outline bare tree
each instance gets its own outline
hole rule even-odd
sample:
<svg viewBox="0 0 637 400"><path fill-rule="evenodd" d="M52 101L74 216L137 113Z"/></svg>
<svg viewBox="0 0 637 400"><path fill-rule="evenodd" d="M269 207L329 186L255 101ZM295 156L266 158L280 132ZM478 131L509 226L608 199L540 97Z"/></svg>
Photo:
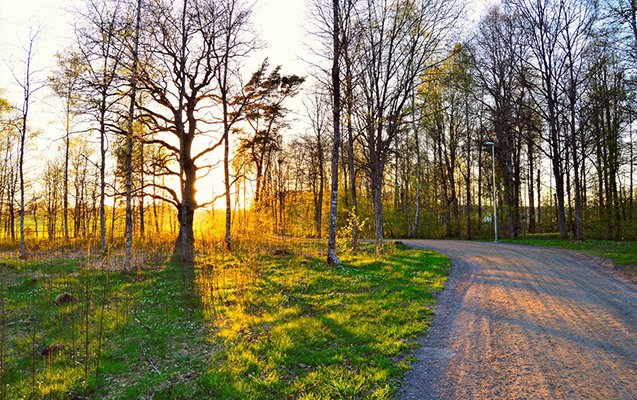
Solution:
<svg viewBox="0 0 637 400"><path fill-rule="evenodd" d="M514 0L512 2L513 11L519 19L525 44L529 49L531 56L524 61L527 68L538 76L539 82L533 86L533 99L536 104L536 109L541 110L541 115L548 125L548 131L544 138L549 147L548 156L551 161L555 183L558 225L561 238L566 238L568 234L565 213L564 150L565 141L562 136L560 122L560 83L565 73L566 60L560 48L560 34L564 27L564 22L562 18L562 8L564 2L556 0L542 0L538 1L524 0Z"/></svg>
<svg viewBox="0 0 637 400"><path fill-rule="evenodd" d="M519 232L519 215L518 211L520 179L518 157L516 156L520 150L519 132L516 128L516 97L520 96L521 88L517 77L521 74L518 60L522 57L520 45L517 41L519 34L513 17L503 12L498 8L492 8L479 24L479 30L473 41L474 74L478 83L487 96L481 100L489 112L490 122L494 132L496 144L495 150L503 182L504 198L504 211L508 237L516 237Z"/></svg>
<svg viewBox="0 0 637 400"><path fill-rule="evenodd" d="M570 146L570 154L573 168L574 198L575 207L574 236L577 241L583 241L583 220L582 216L583 198L581 176L581 164L585 155L584 144L579 139L583 125L579 115L579 106L583 92L582 88L585 78L585 55L590 46L592 35L592 28L596 18L593 8L587 1L572 0L563 2L562 15L564 22L564 28L561 32L560 45L565 55L566 62L565 67L566 71L562 85L562 90L565 94L567 111L566 124L568 128L568 134L567 139Z"/></svg>
<svg viewBox="0 0 637 400"><path fill-rule="evenodd" d="M361 139L363 143L366 168L370 179L374 214L376 252L382 252L383 238L383 210L382 195L385 169L392 146L400 132L403 124L407 123L408 105L417 77L421 76L429 67L437 62L436 56L440 51L447 34L454 25L462 9L456 1L414 1L402 2L382 0L368 0L363 11L359 12L362 24L357 68L360 72L360 94L363 103L358 111L361 121Z"/></svg>
<svg viewBox="0 0 637 400"><path fill-rule="evenodd" d="M57 70L49 77L50 85L54 93L64 101L64 124L65 128L64 139L64 160L63 183L63 232L65 240L69 240L69 180L70 138L72 131L73 119L78 112L77 105L79 99L78 92L82 70L82 64L79 54L70 50L65 52L56 54Z"/></svg>
<svg viewBox="0 0 637 400"><path fill-rule="evenodd" d="M219 67L215 77L217 92L213 95L221 110L221 121L223 133L223 163L225 211L225 228L224 241L226 249L231 250L231 228L232 224L231 191L234 181L231 181L230 165L231 161L230 149L231 145L231 133L235 124L243 118L243 108L251 98L241 93L242 88L240 76L241 61L249 55L259 44L250 30L251 8L239 0L224 0L217 3L222 10L220 14L218 38L212 42L211 49L214 61Z"/></svg>
<svg viewBox="0 0 637 400"><path fill-rule="evenodd" d="M122 19L122 5L120 0L87 0L85 11L80 13L81 18L76 26L76 33L79 51L81 55L84 71L84 80L83 85L86 91L83 99L89 111L94 117L98 126L100 142L99 151L100 159L99 168L100 182L99 205L100 249L103 254L107 252L105 203L106 191L106 166L108 147L108 135L114 128L116 117L112 115L115 107L121 99L121 92L117 89L121 82L119 74L124 59L123 54L125 49L117 43L123 32Z"/></svg>
<svg viewBox="0 0 637 400"><path fill-rule="evenodd" d="M132 248L133 221L132 202L132 165L135 115L136 110L135 106L137 99L137 73L139 61L139 42L141 25L142 5L142 0L137 0L135 11L135 21L133 30L133 42L131 47L130 84L130 98L128 114L126 141L125 171L126 209L125 234L125 255L124 270L129 271L131 266ZM141 169L143 170L143 164ZM143 181L141 186L143 187Z"/></svg>
<svg viewBox="0 0 637 400"><path fill-rule="evenodd" d="M352 241L351 245L353 253L358 250L360 238L359 215L356 160L355 159L355 146L356 136L354 132L354 118L356 98L355 86L358 84L360 71L356 72L355 59L359 50L360 41L356 39L361 34L360 30L361 26L355 18L355 12L356 0L347 0L340 6L344 9L341 15L341 56L344 67L342 75L345 118L345 126L347 134L346 150L347 158L346 174L349 179L350 194L352 203L350 214L352 229Z"/></svg>
<svg viewBox="0 0 637 400"><path fill-rule="evenodd" d="M340 23L339 10L339 0L333 0L333 51L332 70L331 74L332 80L332 108L333 116L332 120L333 128L331 163L330 207L329 216L328 244L327 253L327 263L332 266L340 264L340 261L336 254L337 205L338 203L338 170L339 152L341 144L340 123L341 102L340 81L340 66L339 61L341 53Z"/></svg>
<svg viewBox="0 0 637 400"><path fill-rule="evenodd" d="M20 258L26 258L25 235L24 229L25 225L25 185L24 172L25 146L28 130L28 123L29 111L33 95L45 86L46 81L39 78L39 72L34 69L33 61L35 53L34 47L41 33L40 28L31 28L29 34L26 45L22 47L24 58L22 61L23 69L21 78L13 70L12 72L17 83L22 90L23 100L21 107L19 108L20 116L20 141L18 166L19 170L20 200Z"/></svg>
<svg viewBox="0 0 637 400"><path fill-rule="evenodd" d="M227 29L241 29L247 23L249 14L247 10L241 11L237 1L215 2L208 0L185 0L178 9L170 2L158 2L149 11L149 40L143 44L146 58L139 66L139 78L140 88L151 100L148 105L140 105L143 116L148 122L154 137L144 141L163 147L174 164L178 164L178 171L170 164L163 165L160 174L177 179L179 183L179 192L159 183L154 183L168 195L159 196L176 207L178 212L179 231L172 258L189 262L194 261L194 241L193 220L195 210L213 202L197 204L195 188L198 172L202 169L210 170L211 165L201 164L207 154L224 145L227 132L214 138L201 128L215 122L214 118L206 116L205 109L215 105L220 88L218 73L225 68L220 63L225 51L233 51L228 42L235 39L233 33L228 35ZM192 146L196 140L200 141L197 146ZM199 153L193 154L193 149L197 149ZM234 19L229 15L235 11Z"/></svg>

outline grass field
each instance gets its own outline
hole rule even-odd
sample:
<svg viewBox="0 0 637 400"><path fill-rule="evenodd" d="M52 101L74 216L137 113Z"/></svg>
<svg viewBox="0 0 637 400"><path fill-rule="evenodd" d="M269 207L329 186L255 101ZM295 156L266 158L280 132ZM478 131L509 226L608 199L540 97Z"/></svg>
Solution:
<svg viewBox="0 0 637 400"><path fill-rule="evenodd" d="M617 241L587 240L580 242L569 240L563 240L550 237L541 236L537 237L525 237L514 240L502 240L505 242L541 246L554 247L587 253L596 256L607 258L613 261L618 271L630 279L637 281L637 242L633 241Z"/></svg>
<svg viewBox="0 0 637 400"><path fill-rule="evenodd" d="M442 290L450 264L448 258L432 252L391 246L383 259L375 259L371 250L344 257L342 267L330 268L325 265L320 250L308 248L246 253L242 255L208 255L192 272L173 265L159 265L127 276L111 270L117 267L112 260L102 264L84 259L33 261L0 260L1 297L0 368L5 391L0 393L0 399L27 398L153 398L157 399L262 398L389 398L409 365L415 337L422 333L432 320L431 305L435 303L434 291Z"/></svg>

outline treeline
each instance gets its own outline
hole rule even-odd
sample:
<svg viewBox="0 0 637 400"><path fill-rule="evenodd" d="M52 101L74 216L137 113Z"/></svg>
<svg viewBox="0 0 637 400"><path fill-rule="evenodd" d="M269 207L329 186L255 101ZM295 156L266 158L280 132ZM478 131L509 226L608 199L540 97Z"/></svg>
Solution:
<svg viewBox="0 0 637 400"><path fill-rule="evenodd" d="M637 238L634 177L635 69L637 58L636 8L631 0L584 1L576 0L510 0L488 10L476 25L467 29L462 2L439 0L314 0L307 26L311 34L313 86L304 90L307 130L287 119L289 100L300 92L305 77L284 74L265 60L252 72L244 68L261 46L250 22L251 8L240 0L188 0L182 1L98 0L74 11L76 43L58 53L56 69L46 76L30 66L39 34L36 29L24 51L24 70L14 76L24 95L21 107L1 102L0 220L2 237L21 241L21 254L26 255L25 237L45 236L51 239L96 238L103 253L117 237L124 237L128 268L134 237L148 233L175 232L174 259L194 261L195 211L223 206L223 244L229 250L238 231L249 225L277 234L328 237L333 258L336 234L355 250L361 237L373 237L380 252L385 237L485 237L491 233L493 197L497 200L500 234L509 237L538 232L558 232L562 238ZM44 157L28 152L36 134L30 128L29 106L36 91L45 88L55 97L63 113L64 133ZM221 176L223 191L202 186L201 176ZM40 169L24 172L25 159L41 158Z"/></svg>
<svg viewBox="0 0 637 400"><path fill-rule="evenodd" d="M34 54L41 32L32 28L16 81L24 94L22 108L2 102L2 183L0 210L4 237L14 240L19 236L21 256L27 256L25 237L45 236L49 239L93 238L103 254L116 239L125 237L125 269L129 268L134 236L142 236L146 233L177 232L172 258L189 262L194 260L194 223L196 209L208 210L220 199L226 204L225 247L231 248L232 211L236 209L240 189L249 180L256 188L251 201L256 205L269 188L270 166L282 141L280 131L285 127L286 101L299 92L304 77L283 74L279 66L271 67L267 59L259 63L254 72L246 72L242 65L253 58L260 44L252 29L249 4L236 0L189 0L183 1L102 0L92 1L73 11L76 42L57 53L57 68L46 76L37 69ZM32 117L28 112L35 93L44 89L54 96L64 115L64 134L34 162L28 144L38 142L28 123ZM211 174L222 175L223 192L196 186L198 179ZM25 173L24 165L38 165Z"/></svg>
<svg viewBox="0 0 637 400"><path fill-rule="evenodd" d="M453 43L457 18L457 4L429 2L373 2L345 1L341 2L340 70L341 128L344 133L338 156L341 167L340 222L356 231L356 224L366 220L365 234L381 241L385 232L392 237L441 237L474 238L492 235L493 195L495 190L501 236L514 238L526 233L558 233L561 238L637 239L634 175L635 165L635 63L637 59L636 10L634 2L617 0L604 2L544 0L540 1L510 0L488 10L463 42ZM313 129L292 146L305 151L294 161L305 178L305 188L313 194L319 236L323 188L331 128L323 106L309 107ZM493 169L490 145L494 145L495 165ZM319 96L318 101L330 105L329 98ZM332 87L328 82L323 87L328 94Z"/></svg>

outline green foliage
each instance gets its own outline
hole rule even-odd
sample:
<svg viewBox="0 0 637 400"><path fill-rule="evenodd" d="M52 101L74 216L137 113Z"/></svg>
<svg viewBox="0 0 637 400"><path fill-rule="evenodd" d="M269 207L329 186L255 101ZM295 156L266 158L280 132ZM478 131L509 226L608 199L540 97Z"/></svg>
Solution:
<svg viewBox="0 0 637 400"><path fill-rule="evenodd" d="M40 262L11 260L0 264L0 276L5 295L3 333L8 340L6 344L7 398L67 398L71 397L184 399L197 398L389 398L399 378L409 366L409 352L414 346L413 339L431 323L432 290L442 289L450 263L446 257L425 250L410 250L389 246L385 259L376 259L369 244L356 256L345 256L341 268L328 268L323 261L323 248L312 242L300 242L293 247L267 253L255 248L244 248L235 256L214 251L191 272L170 265L129 275L109 272L118 269L116 262L92 263L82 260ZM68 292L74 300L56 305L56 296ZM51 349L51 356L41 356L46 348Z"/></svg>
<svg viewBox="0 0 637 400"><path fill-rule="evenodd" d="M337 232L337 254L342 255L350 254L352 250L352 233L355 225L357 226L360 232L365 232L369 227L369 218L362 218L359 214L358 217L353 210L347 210L347 218L344 225L339 228Z"/></svg>
<svg viewBox="0 0 637 400"><path fill-rule="evenodd" d="M587 240L580 242L568 240L561 240L555 235L534 235L515 240L507 240L507 242L541 246L555 247L582 252L596 256L607 258L613 261L615 269L624 277L634 282L637 282L637 241L618 241L596 240Z"/></svg>
<svg viewBox="0 0 637 400"><path fill-rule="evenodd" d="M555 247L587 253L592 255L611 259L617 265L624 265L637 264L637 241L616 241L594 240L587 240L580 242L569 240L562 240L550 235L534 235L515 240L505 240L506 242L542 246Z"/></svg>
<svg viewBox="0 0 637 400"><path fill-rule="evenodd" d="M411 340L428 326L431 316L430 306L435 300L431 291L442 288L449 265L446 257L426 251L388 250L389 255L383 260L374 259L372 247L367 246L361 255L344 257L342 267L330 268L320 259L312 255L282 259L263 259L260 273L264 277L254 293L247 294L237 303L222 307L218 312L223 323L217 324L218 334L225 338L224 350L216 354L214 366L207 375L206 381L211 383L221 398L346 398L351 397L388 398L395 388L397 379L409 366L405 355L415 345Z"/></svg>

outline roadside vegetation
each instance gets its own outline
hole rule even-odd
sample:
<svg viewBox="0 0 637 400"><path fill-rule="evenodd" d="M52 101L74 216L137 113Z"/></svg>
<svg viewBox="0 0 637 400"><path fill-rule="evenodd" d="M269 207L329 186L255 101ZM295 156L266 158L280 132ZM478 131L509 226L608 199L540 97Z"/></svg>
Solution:
<svg viewBox="0 0 637 400"><path fill-rule="evenodd" d="M346 397L389 398L396 388L398 378L408 369L415 338L430 324L435 291L442 290L450 264L446 257L426 250L409 250L399 245L387 245L385 257L377 259L370 244L356 255L345 255L339 268L328 267L323 260L324 245L300 241L293 244L278 242L259 245L247 244L232 255L219 251L203 253L194 269L159 263L128 274L119 273L118 258L108 256L103 263L85 253L75 258L30 260L4 259L0 263L2 293L0 345L3 391L0 399L27 398L260 398L341 398Z"/></svg>
<svg viewBox="0 0 637 400"><path fill-rule="evenodd" d="M259 32L259 0L84 0L65 11L69 30L48 60L40 58L49 26L19 26L25 37L0 45L16 51L6 56L13 80L0 82L0 398L388 398L409 363L410 339L423 332L430 320L435 291L441 289L450 263L443 255L386 244L388 238L482 238L490 234L490 221L499 220L501 235L511 239L527 233L559 232L559 238L637 240L637 200L636 15L634 1L511 0L485 9L470 23L461 0L305 0L305 17L268 19L270 25L302 22L304 45L298 57L308 63L283 65ZM601 242L586 249L634 268L634 246ZM273 16L293 10L280 2L284 10L266 6Z"/></svg>
<svg viewBox="0 0 637 400"><path fill-rule="evenodd" d="M539 246L554 247L581 252L592 255L605 258L612 260L615 269L630 280L637 281L637 241L624 241L590 240L579 241L567 240L563 240L551 235L531 235L513 240L503 240L506 242Z"/></svg>

